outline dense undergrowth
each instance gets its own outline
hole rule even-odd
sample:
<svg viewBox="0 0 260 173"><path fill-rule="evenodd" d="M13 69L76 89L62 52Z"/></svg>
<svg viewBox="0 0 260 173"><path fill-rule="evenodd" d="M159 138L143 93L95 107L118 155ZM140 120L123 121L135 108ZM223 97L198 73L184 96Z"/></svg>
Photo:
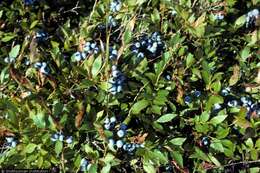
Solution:
<svg viewBox="0 0 260 173"><path fill-rule="evenodd" d="M223 1L219 0L129 0L99 1L3 0L0 4L0 169L50 169L54 172L145 172L149 173L160 172L259 172L260 130L260 68L259 29L260 23L259 0L244 1L230 0Z"/></svg>

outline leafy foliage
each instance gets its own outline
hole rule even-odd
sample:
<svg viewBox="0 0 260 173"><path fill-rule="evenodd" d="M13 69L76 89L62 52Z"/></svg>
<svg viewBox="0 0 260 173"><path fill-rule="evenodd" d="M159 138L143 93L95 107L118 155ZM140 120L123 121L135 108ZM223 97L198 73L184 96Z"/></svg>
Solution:
<svg viewBox="0 0 260 173"><path fill-rule="evenodd" d="M177 1L165 0L83 1L46 0L22 1L0 1L0 142L0 168L36 168L57 169L63 172L149 172L204 172L211 170L216 172L238 170L242 172L247 169L252 173L259 172L260 130L260 70L259 37L260 15L258 11L260 0L243 1L231 0L181 0Z"/></svg>

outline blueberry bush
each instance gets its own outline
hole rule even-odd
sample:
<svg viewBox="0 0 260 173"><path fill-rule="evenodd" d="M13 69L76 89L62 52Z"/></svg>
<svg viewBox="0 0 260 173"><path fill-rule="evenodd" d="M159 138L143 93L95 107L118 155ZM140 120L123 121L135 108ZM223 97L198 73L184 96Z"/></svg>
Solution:
<svg viewBox="0 0 260 173"><path fill-rule="evenodd" d="M101 1L87 0L72 1L68 0L1 0L0 5L0 169L49 169L53 172L99 172L103 173L114 172L144 172L148 173L179 172L183 173L196 172L245 172L256 173L260 171L260 44L259 40L260 12L260 0L105 0Z"/></svg>

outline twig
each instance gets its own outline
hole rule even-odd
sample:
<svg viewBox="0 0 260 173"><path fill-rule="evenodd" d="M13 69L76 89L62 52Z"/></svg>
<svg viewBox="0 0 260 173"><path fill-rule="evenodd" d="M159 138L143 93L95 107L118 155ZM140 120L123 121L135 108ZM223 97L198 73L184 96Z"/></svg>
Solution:
<svg viewBox="0 0 260 173"><path fill-rule="evenodd" d="M79 1L78 0L76 6L71 9L64 12L63 11L64 14L69 12L76 13L76 15L80 14L75 10L82 8L77 5L79 5Z"/></svg>
<svg viewBox="0 0 260 173"><path fill-rule="evenodd" d="M257 160L253 161L244 161L233 163L228 164L220 166L216 166L205 170L210 170L222 168L233 167L231 166L242 165L240 164L244 165L246 164L247 165L257 163L259 163L260 165L260 160Z"/></svg>
<svg viewBox="0 0 260 173"><path fill-rule="evenodd" d="M149 83L148 82L141 88L140 88L139 92L137 94L134 99L130 109L127 116L124 121L125 124L128 124L129 123L131 119L133 114L131 114L132 110L132 108L139 95L140 95L143 90Z"/></svg>

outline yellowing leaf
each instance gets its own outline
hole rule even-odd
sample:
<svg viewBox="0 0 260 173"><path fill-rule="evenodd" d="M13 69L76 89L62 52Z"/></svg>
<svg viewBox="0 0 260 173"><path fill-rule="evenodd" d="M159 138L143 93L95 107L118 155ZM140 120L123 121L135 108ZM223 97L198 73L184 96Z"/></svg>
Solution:
<svg viewBox="0 0 260 173"><path fill-rule="evenodd" d="M230 79L229 81L229 85L231 86L235 85L238 81L240 77L240 67L237 65L236 64L233 68L233 74Z"/></svg>

